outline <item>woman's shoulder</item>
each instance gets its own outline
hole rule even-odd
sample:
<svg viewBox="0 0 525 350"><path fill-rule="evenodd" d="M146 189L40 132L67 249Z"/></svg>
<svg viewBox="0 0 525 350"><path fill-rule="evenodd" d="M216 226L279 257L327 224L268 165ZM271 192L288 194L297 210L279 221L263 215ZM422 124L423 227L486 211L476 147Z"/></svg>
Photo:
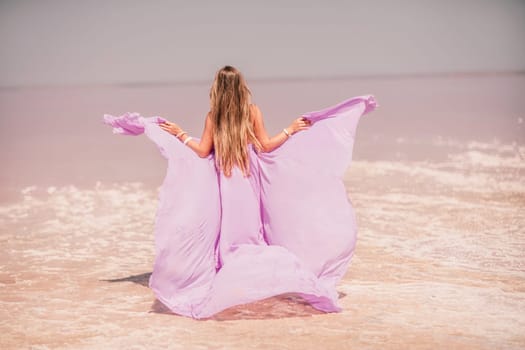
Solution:
<svg viewBox="0 0 525 350"><path fill-rule="evenodd" d="M255 103L250 103L249 105L250 117L253 119L258 116L259 116L261 112L257 104Z"/></svg>

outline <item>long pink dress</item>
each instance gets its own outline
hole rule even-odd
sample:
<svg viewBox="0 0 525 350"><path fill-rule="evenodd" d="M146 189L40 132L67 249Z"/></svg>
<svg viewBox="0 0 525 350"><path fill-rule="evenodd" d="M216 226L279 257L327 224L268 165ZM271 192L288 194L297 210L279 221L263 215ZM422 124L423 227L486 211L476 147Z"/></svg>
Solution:
<svg viewBox="0 0 525 350"><path fill-rule="evenodd" d="M234 167L230 179L216 169L213 152L206 158L200 158L187 146L158 126L161 117L143 117L137 113L127 113L117 117L105 114L103 122L113 127L113 133L129 135L146 134L157 146L168 162L167 172L159 193L159 203L155 221L155 261L149 284L157 298L175 313L195 318L207 318L231 306L247 303L285 293L297 293L317 309L327 312L340 312L336 284L343 276L353 255L357 236L357 228L353 208L348 199L342 178L351 161L356 129L361 116L373 110L377 106L372 94L348 99L332 107L302 115L313 122L309 130L297 133L278 148L268 153L259 153L250 145L250 163L252 175L244 178L238 167Z"/></svg>

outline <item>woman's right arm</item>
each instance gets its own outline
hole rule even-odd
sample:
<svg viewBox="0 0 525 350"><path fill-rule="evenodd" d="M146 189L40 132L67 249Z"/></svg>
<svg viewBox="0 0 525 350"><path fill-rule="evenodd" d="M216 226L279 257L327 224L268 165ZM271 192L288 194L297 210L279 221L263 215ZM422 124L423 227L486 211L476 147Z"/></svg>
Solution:
<svg viewBox="0 0 525 350"><path fill-rule="evenodd" d="M254 133L261 144L264 152L270 152L285 142L292 135L302 130L306 130L310 127L311 123L308 119L301 117L294 120L289 126L273 137L269 137L265 128L262 114L258 106L253 104L251 106L251 113L254 126ZM285 132L285 129L290 135L289 137Z"/></svg>

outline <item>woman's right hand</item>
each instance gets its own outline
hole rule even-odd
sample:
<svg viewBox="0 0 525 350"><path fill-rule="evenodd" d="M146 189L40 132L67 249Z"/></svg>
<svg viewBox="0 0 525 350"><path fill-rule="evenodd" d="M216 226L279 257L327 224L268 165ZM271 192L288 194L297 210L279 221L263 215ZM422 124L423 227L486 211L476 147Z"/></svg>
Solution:
<svg viewBox="0 0 525 350"><path fill-rule="evenodd" d="M291 133L291 134L295 134L295 133L303 130L307 130L311 125L311 121L308 119L304 117L299 117L293 121L287 129L292 132Z"/></svg>

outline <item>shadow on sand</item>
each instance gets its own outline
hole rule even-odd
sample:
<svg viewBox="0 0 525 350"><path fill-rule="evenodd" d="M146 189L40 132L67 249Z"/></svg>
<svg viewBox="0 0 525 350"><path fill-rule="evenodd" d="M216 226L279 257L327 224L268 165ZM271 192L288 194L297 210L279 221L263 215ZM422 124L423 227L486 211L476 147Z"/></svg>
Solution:
<svg viewBox="0 0 525 350"><path fill-rule="evenodd" d="M151 275L151 272L147 272L149 273L145 273L137 275L133 275L126 277L114 279L104 279L100 281L113 282L131 282L139 284L146 287L149 287L149 279Z"/></svg>
<svg viewBox="0 0 525 350"><path fill-rule="evenodd" d="M231 307L205 320L225 321L236 320L251 320L274 319L298 317L310 317L325 313L316 309L311 306L299 296L292 293L287 293L251 303L237 306ZM149 280L151 272L146 273L113 279L106 279L100 280L113 283L116 282L132 282L149 288ZM155 299L149 312L172 315L181 317L185 317L174 313L158 299ZM339 291L339 299L343 298L347 295Z"/></svg>

